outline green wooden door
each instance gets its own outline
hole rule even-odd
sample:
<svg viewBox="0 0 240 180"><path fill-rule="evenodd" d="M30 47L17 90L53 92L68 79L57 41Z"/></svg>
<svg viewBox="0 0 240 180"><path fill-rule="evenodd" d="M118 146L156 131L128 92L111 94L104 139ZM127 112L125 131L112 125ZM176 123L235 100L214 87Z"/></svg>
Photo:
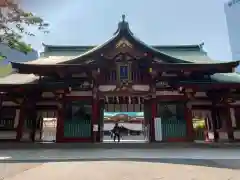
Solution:
<svg viewBox="0 0 240 180"><path fill-rule="evenodd" d="M184 118L184 105L183 103L175 102L159 102L158 105L157 111L158 117L161 117L162 121L162 134L163 140L167 140L177 138L183 138L187 136L187 130L186 121Z"/></svg>
<svg viewBox="0 0 240 180"><path fill-rule="evenodd" d="M82 101L84 100L78 101L74 101L66 103L65 115L64 124L64 137L71 138L90 138L91 136L91 122L92 104L90 98L89 100Z"/></svg>

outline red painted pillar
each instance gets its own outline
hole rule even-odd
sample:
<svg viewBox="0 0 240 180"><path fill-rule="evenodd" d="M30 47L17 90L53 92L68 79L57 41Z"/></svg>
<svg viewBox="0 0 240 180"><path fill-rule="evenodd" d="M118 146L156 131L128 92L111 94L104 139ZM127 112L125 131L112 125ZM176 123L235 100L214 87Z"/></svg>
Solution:
<svg viewBox="0 0 240 180"><path fill-rule="evenodd" d="M32 111L30 114L31 119L32 123L32 127L30 135L32 142L35 142L36 138L37 126L37 112L36 101L33 101L33 103L31 107L31 111Z"/></svg>
<svg viewBox="0 0 240 180"><path fill-rule="evenodd" d="M62 142L64 138L64 102L61 100L60 100L58 105L57 114L57 127L56 138L56 142Z"/></svg>
<svg viewBox="0 0 240 180"><path fill-rule="evenodd" d="M191 106L186 103L185 106L185 113L184 111L186 123L187 129L187 137L189 141L194 141L195 136L193 127L192 118L192 113Z"/></svg>
<svg viewBox="0 0 240 180"><path fill-rule="evenodd" d="M226 120L227 129L228 139L230 141L234 141L234 131L232 125L232 121L230 107L227 105L226 109L227 107L227 116L228 118Z"/></svg>
<svg viewBox="0 0 240 180"><path fill-rule="evenodd" d="M98 129L98 114L99 116L98 109L99 111L98 104L98 100L97 98L93 98L92 105L92 123L91 121L92 127L92 141L94 142L98 142L98 138L99 140L98 136L100 136Z"/></svg>
<svg viewBox="0 0 240 180"><path fill-rule="evenodd" d="M17 128L16 139L17 141L21 141L21 139L23 134L23 130L25 118L26 113L25 112L25 107L26 109L25 105L26 106L25 102L22 102L20 105L20 112L18 124Z"/></svg>
<svg viewBox="0 0 240 180"><path fill-rule="evenodd" d="M217 110L216 103L214 100L212 103L211 116L212 114L212 129L214 137L214 140L212 141L217 142L219 139L219 133L217 131Z"/></svg>
<svg viewBox="0 0 240 180"><path fill-rule="evenodd" d="M100 142L100 138L101 134L100 127L99 128L100 124L99 121L100 123L100 101L98 98L96 101L95 109L96 113L95 114L95 118L96 132L96 142Z"/></svg>
<svg viewBox="0 0 240 180"><path fill-rule="evenodd" d="M151 115L150 130L150 142L155 142L155 120L157 111L157 107L156 98L155 98L151 100Z"/></svg>

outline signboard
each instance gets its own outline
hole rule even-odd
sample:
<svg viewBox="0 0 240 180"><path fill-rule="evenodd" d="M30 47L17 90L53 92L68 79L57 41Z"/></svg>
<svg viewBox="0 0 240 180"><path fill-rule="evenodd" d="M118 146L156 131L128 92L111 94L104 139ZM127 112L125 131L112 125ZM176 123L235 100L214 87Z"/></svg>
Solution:
<svg viewBox="0 0 240 180"><path fill-rule="evenodd" d="M95 124L93 126L93 132L98 132L98 126L99 125Z"/></svg>
<svg viewBox="0 0 240 180"><path fill-rule="evenodd" d="M155 140L158 141L162 141L162 124L161 119L162 118L159 117L155 118L154 122L155 124Z"/></svg>

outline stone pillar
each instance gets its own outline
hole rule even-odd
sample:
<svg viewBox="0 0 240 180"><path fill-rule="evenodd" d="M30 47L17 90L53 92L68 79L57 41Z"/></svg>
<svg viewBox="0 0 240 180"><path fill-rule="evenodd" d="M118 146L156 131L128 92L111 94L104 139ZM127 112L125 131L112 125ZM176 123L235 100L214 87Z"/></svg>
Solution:
<svg viewBox="0 0 240 180"><path fill-rule="evenodd" d="M187 130L187 137L189 141L194 141L195 136L193 127L192 116L192 107L190 103L185 103L185 109L184 107L185 112L184 113L186 122Z"/></svg>

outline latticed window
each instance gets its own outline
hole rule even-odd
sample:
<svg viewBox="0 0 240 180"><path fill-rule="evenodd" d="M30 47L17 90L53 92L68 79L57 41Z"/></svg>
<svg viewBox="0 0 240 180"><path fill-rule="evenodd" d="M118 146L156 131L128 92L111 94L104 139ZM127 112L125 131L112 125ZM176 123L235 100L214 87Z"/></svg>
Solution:
<svg viewBox="0 0 240 180"><path fill-rule="evenodd" d="M123 65L119 66L119 79L122 80L128 80L129 78L129 67L126 65Z"/></svg>

